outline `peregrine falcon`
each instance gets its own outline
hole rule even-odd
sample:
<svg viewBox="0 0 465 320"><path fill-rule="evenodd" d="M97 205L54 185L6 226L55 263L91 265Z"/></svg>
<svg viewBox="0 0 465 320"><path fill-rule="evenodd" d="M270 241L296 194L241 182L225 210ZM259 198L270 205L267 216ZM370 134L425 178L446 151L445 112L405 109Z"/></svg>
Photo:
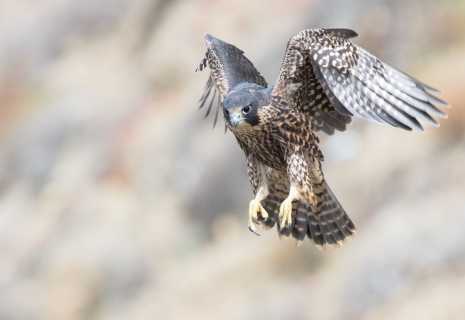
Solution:
<svg viewBox="0 0 465 320"><path fill-rule="evenodd" d="M195 71L201 71L209 65L211 73L199 105L204 107L211 96L207 114L211 111L217 93L219 102L214 123L221 107L226 128L234 134L239 145L245 154L249 177L255 197L250 203L248 224L249 230L258 235L255 224L261 225L268 230L276 224L280 238L292 236L300 245L306 237L320 249L324 251L326 244L335 248L352 238L357 230L324 179L321 163L324 159L318 146L319 140L314 132L321 131L330 135L336 131L344 131L354 115L382 124L386 123L406 130L424 130L418 120L438 126L438 122L429 115L447 116L433 104L449 106L429 93L438 91L390 66L349 40L357 36L356 32L346 29L310 29L299 32L289 40L277 82L271 87L239 48L206 34L205 38L207 49L206 55Z"/></svg>

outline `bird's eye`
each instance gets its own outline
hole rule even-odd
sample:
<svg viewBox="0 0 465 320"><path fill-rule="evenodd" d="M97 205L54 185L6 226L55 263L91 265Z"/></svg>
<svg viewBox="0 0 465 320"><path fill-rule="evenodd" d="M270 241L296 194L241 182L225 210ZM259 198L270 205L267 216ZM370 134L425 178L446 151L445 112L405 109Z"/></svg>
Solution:
<svg viewBox="0 0 465 320"><path fill-rule="evenodd" d="M226 110L225 111L226 116L229 116L229 112L230 111Z"/></svg>
<svg viewBox="0 0 465 320"><path fill-rule="evenodd" d="M242 111L245 115L246 114L250 112L250 105L248 105L242 109Z"/></svg>

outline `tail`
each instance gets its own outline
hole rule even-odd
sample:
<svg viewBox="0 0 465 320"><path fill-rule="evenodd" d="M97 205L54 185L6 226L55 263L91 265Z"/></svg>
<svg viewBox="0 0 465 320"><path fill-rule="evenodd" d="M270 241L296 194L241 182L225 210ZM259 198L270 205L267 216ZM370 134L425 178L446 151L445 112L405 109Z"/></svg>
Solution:
<svg viewBox="0 0 465 320"><path fill-rule="evenodd" d="M314 188L315 194L318 198L318 206L315 207L302 200L293 202L292 224L288 226L279 232L280 238L292 236L296 241L299 246L307 236L312 244L316 245L320 250L324 250L327 244L334 248L346 243L347 238L353 239L357 230L347 214L336 198L324 179ZM268 174L270 195L261 203L269 215L269 219L265 222L261 223L265 229L271 229L278 221L278 216L280 205L287 198L289 191L289 182L285 173L277 172L273 170L271 174Z"/></svg>
<svg viewBox="0 0 465 320"><path fill-rule="evenodd" d="M327 184L324 181L322 193L322 204L318 213L310 204L308 204L302 201L299 205L300 216L306 214L308 225L308 229L306 230L306 234L312 243L313 243L321 250L325 249L326 244L328 244L334 248L338 248L341 245L346 243L346 239L349 238L353 239L357 230L350 219Z"/></svg>

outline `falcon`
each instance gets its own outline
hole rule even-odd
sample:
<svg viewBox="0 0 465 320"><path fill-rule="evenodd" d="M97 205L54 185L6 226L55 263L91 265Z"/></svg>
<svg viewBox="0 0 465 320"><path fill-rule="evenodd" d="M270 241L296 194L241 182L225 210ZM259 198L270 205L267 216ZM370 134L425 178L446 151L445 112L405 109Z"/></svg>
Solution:
<svg viewBox="0 0 465 320"><path fill-rule="evenodd" d="M319 131L332 135L336 131L344 131L354 115L382 124L387 124L403 129L424 131L419 120L438 126L431 114L446 118L446 114L434 105L449 105L431 94L438 91L390 66L349 40L357 36L356 32L346 29L310 29L299 32L289 40L280 72L275 85L269 86L263 77L240 49L208 34L205 37L207 53L195 71L202 71L209 65L210 76L200 103L200 107L208 104L207 116L218 99L215 124L221 108L226 128L233 133L246 158L248 174L255 198L250 202L248 224L249 230L258 235L255 225L261 225L268 230L276 224L280 238L292 236L299 246L306 237L322 251L327 245L336 248L346 243L347 238L353 238L357 230L324 179L321 163L324 159L318 146L319 140L315 133Z"/></svg>

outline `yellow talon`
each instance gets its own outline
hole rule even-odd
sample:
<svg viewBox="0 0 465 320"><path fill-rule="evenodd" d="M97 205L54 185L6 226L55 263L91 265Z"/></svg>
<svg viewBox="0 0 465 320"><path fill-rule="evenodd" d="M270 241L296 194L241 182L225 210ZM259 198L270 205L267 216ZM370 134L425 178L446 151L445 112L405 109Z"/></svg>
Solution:
<svg viewBox="0 0 465 320"><path fill-rule="evenodd" d="M255 227L254 221L258 221L258 212L260 212L262 217L266 220L268 218L268 214L258 200L255 199L250 202L249 209L249 217L248 224L249 230L257 235L259 235Z"/></svg>
<svg viewBox="0 0 465 320"><path fill-rule="evenodd" d="M288 197L283 202L280 207L279 217L281 222L280 224L280 228L281 230L287 226L287 225L291 225L292 221L292 198Z"/></svg>

